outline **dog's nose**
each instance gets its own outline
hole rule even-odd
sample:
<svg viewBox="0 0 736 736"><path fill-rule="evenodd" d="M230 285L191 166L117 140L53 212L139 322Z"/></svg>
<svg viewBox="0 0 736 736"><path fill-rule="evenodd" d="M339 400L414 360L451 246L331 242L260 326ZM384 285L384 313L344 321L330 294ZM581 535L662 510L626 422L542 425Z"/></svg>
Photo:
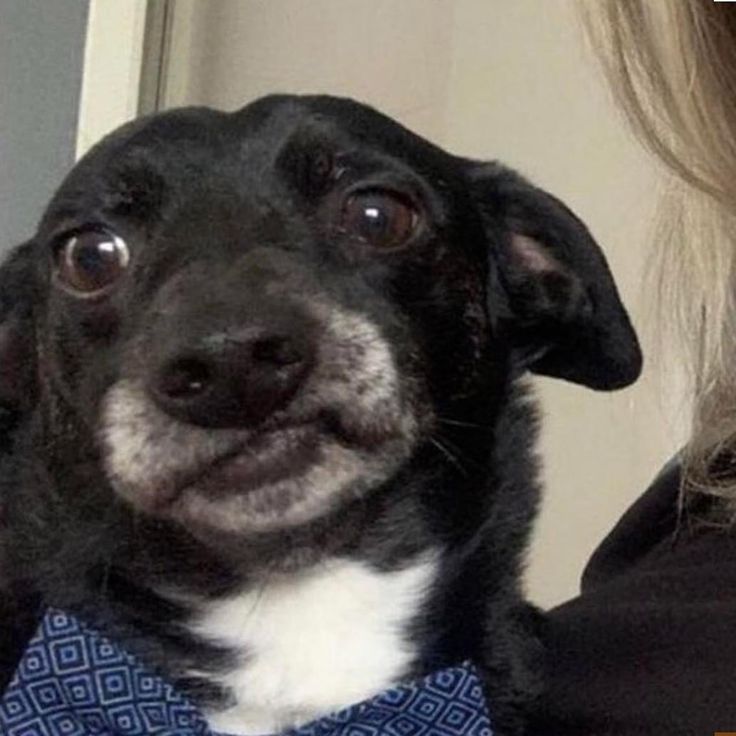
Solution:
<svg viewBox="0 0 736 736"><path fill-rule="evenodd" d="M156 403L169 414L185 422L206 427L241 427L257 425L290 403L304 382L313 363L315 350L310 335L254 328L228 331L202 338L196 346L181 346L171 350L162 358L154 371L149 389Z"/></svg>

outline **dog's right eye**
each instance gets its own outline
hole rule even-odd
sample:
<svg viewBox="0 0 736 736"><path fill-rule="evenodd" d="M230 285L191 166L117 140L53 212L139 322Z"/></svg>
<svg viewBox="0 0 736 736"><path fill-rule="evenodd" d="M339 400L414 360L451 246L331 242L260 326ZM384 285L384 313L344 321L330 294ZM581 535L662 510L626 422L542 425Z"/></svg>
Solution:
<svg viewBox="0 0 736 736"><path fill-rule="evenodd" d="M358 192L350 196L343 205L342 224L344 230L353 234L369 245L385 250L394 249L406 244L416 232L421 222L420 213L410 200L399 194L388 190L372 189Z"/></svg>
<svg viewBox="0 0 736 736"><path fill-rule="evenodd" d="M112 286L124 273L130 260L129 250L124 240L115 234L102 230L88 230L79 232L68 238L57 251L56 274L59 281L67 290L80 296L96 296Z"/></svg>

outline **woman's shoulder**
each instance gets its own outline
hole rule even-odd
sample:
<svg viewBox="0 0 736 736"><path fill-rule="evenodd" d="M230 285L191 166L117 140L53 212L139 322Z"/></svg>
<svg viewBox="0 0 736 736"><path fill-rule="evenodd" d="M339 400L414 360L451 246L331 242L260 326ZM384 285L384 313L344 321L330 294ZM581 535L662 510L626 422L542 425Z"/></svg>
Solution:
<svg viewBox="0 0 736 736"><path fill-rule="evenodd" d="M689 734L736 730L736 687L732 676L736 650L736 535L729 526L708 522L707 498L682 510L680 465L676 460L664 469L652 485L624 516L594 554L585 572L581 596L548 613L549 688L542 706L542 722L555 727L549 734Z"/></svg>
<svg viewBox="0 0 736 736"><path fill-rule="evenodd" d="M632 565L642 562L657 551L663 544L667 547L675 537L680 516L680 500L682 481L681 463L679 455L671 459L659 473L651 485L625 513L592 555L583 573L581 588L586 591L609 582L618 575L629 571Z"/></svg>
<svg viewBox="0 0 736 736"><path fill-rule="evenodd" d="M583 573L581 587L584 596L599 590L619 585L626 586L633 576L664 575L666 571L675 572L703 566L707 577L711 563L719 567L718 578L723 581L724 569L733 563L736 576L736 529L728 523L725 513L719 510L723 500L718 498L689 492L684 484L680 459L677 455L661 471L650 486L627 511L592 555ZM703 581L700 577L682 577L689 587L699 587Z"/></svg>

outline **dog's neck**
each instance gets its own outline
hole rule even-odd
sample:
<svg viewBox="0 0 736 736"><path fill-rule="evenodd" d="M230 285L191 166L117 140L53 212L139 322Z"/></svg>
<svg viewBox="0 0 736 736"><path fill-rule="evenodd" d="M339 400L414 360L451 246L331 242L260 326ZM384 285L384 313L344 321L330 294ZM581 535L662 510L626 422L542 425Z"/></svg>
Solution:
<svg viewBox="0 0 736 736"><path fill-rule="evenodd" d="M183 675L221 687L228 694L224 707L206 709L206 714L215 731L237 734L276 733L366 699L411 676L418 666L422 647L414 629L435 585L439 562L436 554L430 551L396 570L382 571L369 564L345 558L331 558L302 571L279 575L221 599L196 604L185 627L197 637L217 644L233 654L232 662L223 670L192 669Z"/></svg>

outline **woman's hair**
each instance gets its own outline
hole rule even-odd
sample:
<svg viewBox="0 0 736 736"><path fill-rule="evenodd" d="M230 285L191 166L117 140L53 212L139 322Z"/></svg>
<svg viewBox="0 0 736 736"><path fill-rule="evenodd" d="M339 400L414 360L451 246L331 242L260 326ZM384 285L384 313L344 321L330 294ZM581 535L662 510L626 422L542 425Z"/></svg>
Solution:
<svg viewBox="0 0 736 736"><path fill-rule="evenodd" d="M694 398L691 437L684 454L686 487L728 498L730 510L736 519L736 459L736 410L736 5L705 0L579 0L593 46L602 59L615 96L641 140L665 163L671 175L660 219L657 256L660 324L667 330L672 327L689 354Z"/></svg>

